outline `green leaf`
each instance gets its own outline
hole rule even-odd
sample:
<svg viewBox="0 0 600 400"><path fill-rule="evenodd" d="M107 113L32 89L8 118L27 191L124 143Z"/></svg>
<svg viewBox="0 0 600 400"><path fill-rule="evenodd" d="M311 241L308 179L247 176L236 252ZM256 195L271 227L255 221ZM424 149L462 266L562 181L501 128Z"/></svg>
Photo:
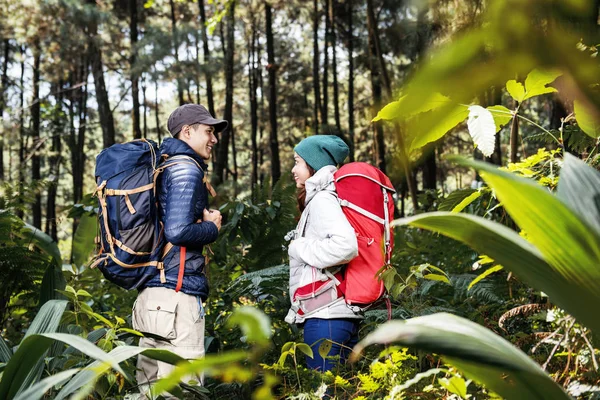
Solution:
<svg viewBox="0 0 600 400"><path fill-rule="evenodd" d="M560 386L551 379L540 367L523 352L493 332L469 320L449 314L442 313L400 321L390 321L383 324L367 336L355 348L351 358L355 360L365 347L374 344L386 344L396 342L402 345L416 348L444 355L445 360L456 367L469 377L483 384L488 388L506 398L513 400L548 399L570 399Z"/></svg>
<svg viewBox="0 0 600 400"><path fill-rule="evenodd" d="M2 336L0 336L0 362L3 363L7 363L10 359L12 356L12 351Z"/></svg>
<svg viewBox="0 0 600 400"><path fill-rule="evenodd" d="M512 120L513 116L512 111L505 107L501 105L493 105L495 106L490 106L485 109L491 112L494 119L494 122L496 126L496 132L500 131L504 125L508 124Z"/></svg>
<svg viewBox="0 0 600 400"><path fill-rule="evenodd" d="M30 373L36 366L43 355L55 341L59 341L75 348L81 352L91 357L102 361L110 365L119 372L124 373L117 363L112 360L107 354L93 344L81 337L76 335L57 333L44 333L42 334L32 334L27 336L20 344L18 349L7 364L0 382L0 398L5 399L12 399L16 395L27 379Z"/></svg>
<svg viewBox="0 0 600 400"><path fill-rule="evenodd" d="M314 358L313 352L311 347L305 343L298 343L297 342L296 349L300 351L307 356L311 358Z"/></svg>
<svg viewBox="0 0 600 400"><path fill-rule="evenodd" d="M460 398L465 399L467 398L467 386L465 381L462 377L454 376L449 379L447 378L439 378L438 381L444 388L450 392L459 396Z"/></svg>
<svg viewBox="0 0 600 400"><path fill-rule="evenodd" d="M600 306L600 271L597 267L600 263L600 236L573 211L556 197L535 182L498 169L488 164L460 159L458 164L476 167L482 176L493 189L505 208L518 225L526 232L532 244L528 243L516 233L503 226L484 219L458 214L450 216L445 213L426 214L401 222L436 231L464 242L482 254L486 254L535 288L548 294L553 302L577 318L582 324L595 331L600 331L600 322L594 310Z"/></svg>
<svg viewBox="0 0 600 400"><path fill-rule="evenodd" d="M588 165L583 161L568 153L564 155L564 163L560 173L560 178L557 189L557 197L570 207L574 211L578 214L581 219L588 222L600 236L600 172Z"/></svg>
<svg viewBox="0 0 600 400"><path fill-rule="evenodd" d="M600 114L597 110L594 112L590 110L587 106L578 101L574 101L574 107L575 117L579 126L584 133L591 137L595 139L600 138Z"/></svg>
<svg viewBox="0 0 600 400"><path fill-rule="evenodd" d="M407 132L412 136L414 136L410 148L411 151L422 147L428 143L433 142L439 139L452 129L462 122L468 117L469 111L467 107L462 105L458 105L449 107L447 106L415 118L407 124Z"/></svg>
<svg viewBox="0 0 600 400"><path fill-rule="evenodd" d="M25 223L20 233L20 236L28 240L39 249L50 256L55 264L59 267L62 267L62 258L57 244L49 235L29 224Z"/></svg>
<svg viewBox="0 0 600 400"><path fill-rule="evenodd" d="M493 273L497 272L503 269L504 268L500 265L496 265L488 269L479 275L469 283L467 290L470 290L473 286Z"/></svg>
<svg viewBox="0 0 600 400"><path fill-rule="evenodd" d="M480 197L482 192L478 191L475 191L465 198L458 204L452 209L452 212L456 213L460 212L474 201Z"/></svg>
<svg viewBox="0 0 600 400"><path fill-rule="evenodd" d="M439 274L427 274L422 277L427 280L438 281L444 282L450 285L451 284L447 276Z"/></svg>
<svg viewBox="0 0 600 400"><path fill-rule="evenodd" d="M170 391L178 385L184 377L189 375L198 374L207 369L222 369L226 368L233 363L242 361L247 358L247 353L243 351L231 351L216 355L207 355L203 358L188 362L179 363L173 371L166 377L157 381L151 388L151 393L155 396L166 391Z"/></svg>
<svg viewBox="0 0 600 400"><path fill-rule="evenodd" d="M441 201L438 207L438 211L450 211L460 204L463 200L478 191L474 189L460 189L449 193L447 197L442 200Z"/></svg>
<svg viewBox="0 0 600 400"><path fill-rule="evenodd" d="M80 371L80 368L71 369L57 373L44 379L20 393L15 397L15 400L37 400L42 399L47 391L53 387L61 384L69 379L74 375Z"/></svg>
<svg viewBox="0 0 600 400"><path fill-rule="evenodd" d="M413 109L409 112L405 112L406 106L411 100L408 96L403 96L397 101L391 102L378 112L377 116L371 121L374 122L381 120L387 120L406 119L415 116L415 115L433 110L449 104L452 101L447 97L439 93L435 92L415 109Z"/></svg>
<svg viewBox="0 0 600 400"><path fill-rule="evenodd" d="M322 359L325 359L329 354L331 350L333 344L331 340L327 339L325 339L320 343L318 351Z"/></svg>
<svg viewBox="0 0 600 400"><path fill-rule="evenodd" d="M549 93L558 92L555 88L545 86L556 80L563 73L556 70L541 70L535 69L529 73L525 81L525 85L526 93L524 100L540 95Z"/></svg>
<svg viewBox="0 0 600 400"><path fill-rule="evenodd" d="M525 96L525 89L523 85L515 80L510 80L506 82L506 88L508 92L516 101L521 102L524 100Z"/></svg>
<svg viewBox="0 0 600 400"><path fill-rule="evenodd" d="M434 212L394 221L392 225L408 225L437 232L467 244L481 254L485 254L493 258L496 262L515 274L522 280L536 289L547 293L553 301L562 308L567 309L576 308L585 312L587 299L582 300L579 296L573 296L573 288L564 287L566 283L559 272L544 260L540 252L530 243L514 231L503 225L480 217L462 213ZM576 316L582 313L577 311Z"/></svg>
<svg viewBox="0 0 600 400"><path fill-rule="evenodd" d="M68 303L66 300L49 300L48 302L44 303L36 315L25 335L24 338L26 338L30 335L34 334L56 332L65 310Z"/></svg>
<svg viewBox="0 0 600 400"><path fill-rule="evenodd" d="M66 285L66 281L63 275L61 268L54 263L51 263L47 268L44 274L40 290L40 297L39 304L41 305L52 299L56 299L60 300L66 298L58 291L64 289Z"/></svg>
<svg viewBox="0 0 600 400"><path fill-rule="evenodd" d="M183 358L167 350L155 349L151 349L134 346L119 346L114 349L108 354L115 363L120 363L128 359L142 354L150 358L168 363L174 365L185 360ZM61 400L65 398L81 388L95 381L110 369L110 365L104 362L99 361L95 361L81 371L63 387L54 400Z"/></svg>
<svg viewBox="0 0 600 400"><path fill-rule="evenodd" d="M90 257L96 246L95 239L97 232L98 216L94 215L85 214L81 216L73 241L73 263L78 266L84 265L89 261Z"/></svg>
<svg viewBox="0 0 600 400"><path fill-rule="evenodd" d="M236 308L227 321L227 326L240 326L240 327L250 343L255 342L259 344L264 345L268 343L271 336L271 328L269 318L260 310L254 307L246 306Z"/></svg>
<svg viewBox="0 0 600 400"><path fill-rule="evenodd" d="M286 342L282 347L281 349L282 353L288 351L294 346L295 342Z"/></svg>

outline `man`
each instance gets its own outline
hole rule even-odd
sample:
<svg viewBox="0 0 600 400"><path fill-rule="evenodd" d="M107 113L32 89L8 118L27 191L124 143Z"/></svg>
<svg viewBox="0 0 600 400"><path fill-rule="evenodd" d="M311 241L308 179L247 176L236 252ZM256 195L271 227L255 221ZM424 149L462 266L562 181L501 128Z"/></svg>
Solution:
<svg viewBox="0 0 600 400"><path fill-rule="evenodd" d="M170 342L147 337L140 339L140 346L145 347L167 349L186 359L196 359L204 356L204 303L208 297L209 287L204 271L205 259L202 253L204 246L216 241L221 225L221 213L217 210L207 210L209 185L205 177L206 162L210 157L213 146L217 143L217 133L227 128L228 122L213 118L204 106L193 104L187 104L177 108L168 118L168 129L173 137L165 140L160 147L161 155L168 156L167 163L175 164L161 172L158 184L159 218L163 225L164 239L173 246L164 258L164 269L145 284L134 305L132 318L135 329L163 337ZM138 360L137 380L143 391L153 382L169 374L174 369L172 365L140 356Z"/></svg>

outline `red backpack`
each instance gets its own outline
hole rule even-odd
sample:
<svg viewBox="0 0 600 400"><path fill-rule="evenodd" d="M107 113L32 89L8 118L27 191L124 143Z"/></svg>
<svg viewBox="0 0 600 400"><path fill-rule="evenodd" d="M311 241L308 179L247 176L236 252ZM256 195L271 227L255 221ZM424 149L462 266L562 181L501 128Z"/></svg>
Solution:
<svg viewBox="0 0 600 400"><path fill-rule="evenodd" d="M336 190L343 211L351 225L356 230L358 246L358 256L348 263L343 272L343 276L339 288L344 295L347 303L353 305L368 305L379 299L385 291L384 282L378 279L377 274L383 267L390 264L392 251L394 246L393 233L390 223L394 215L394 206L393 195L395 191L388 177L381 171L372 165L361 162L353 162L343 166L334 174Z"/></svg>

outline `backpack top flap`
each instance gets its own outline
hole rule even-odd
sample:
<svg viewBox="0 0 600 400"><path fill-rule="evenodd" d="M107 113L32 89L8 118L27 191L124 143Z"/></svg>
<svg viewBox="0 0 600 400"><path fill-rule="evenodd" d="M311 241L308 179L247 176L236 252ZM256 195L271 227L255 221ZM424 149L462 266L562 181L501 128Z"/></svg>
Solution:
<svg viewBox="0 0 600 400"><path fill-rule="evenodd" d="M98 183L109 179L125 171L132 171L137 167L143 165L152 165L154 169L157 167L158 155L159 153L157 144L153 140L140 139L120 144L116 144L103 150L96 158L96 166L95 175Z"/></svg>
<svg viewBox="0 0 600 400"><path fill-rule="evenodd" d="M389 197L388 206L392 212L388 217L393 218L393 202L391 196L395 191L388 177L381 171L375 167L369 164L361 162L353 162L343 166L334 174L336 190L338 197L342 200L346 200L382 219L386 217L383 206L384 202L382 187Z"/></svg>

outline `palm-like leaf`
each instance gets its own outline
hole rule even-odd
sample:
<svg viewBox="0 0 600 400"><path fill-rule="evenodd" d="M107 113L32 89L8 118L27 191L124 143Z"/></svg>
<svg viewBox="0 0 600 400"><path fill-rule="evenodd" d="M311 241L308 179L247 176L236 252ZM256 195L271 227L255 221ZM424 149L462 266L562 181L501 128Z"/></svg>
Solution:
<svg viewBox="0 0 600 400"><path fill-rule="evenodd" d="M489 330L471 321L451 314L441 313L415 318L405 321L391 321L382 325L360 342L354 350L352 358L356 358L363 348L372 344L385 344L394 342L443 355L447 361L463 371L468 376L482 383L505 398L513 400L558 400L571 398L541 368L524 353L502 338Z"/></svg>

